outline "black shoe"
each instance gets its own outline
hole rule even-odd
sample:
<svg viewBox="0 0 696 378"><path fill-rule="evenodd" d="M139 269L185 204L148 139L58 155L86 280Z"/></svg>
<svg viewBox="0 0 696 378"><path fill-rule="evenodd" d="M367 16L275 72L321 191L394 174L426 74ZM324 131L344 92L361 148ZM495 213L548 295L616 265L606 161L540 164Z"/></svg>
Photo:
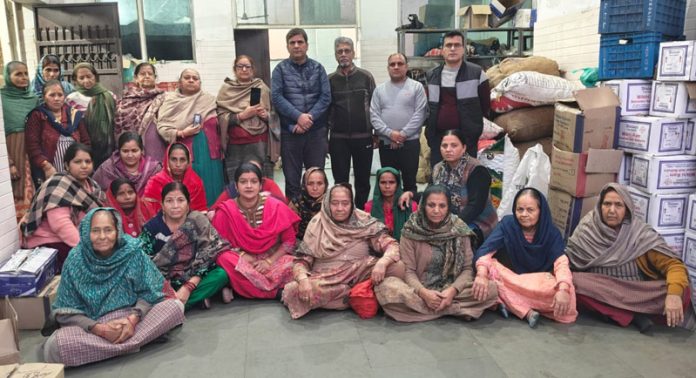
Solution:
<svg viewBox="0 0 696 378"><path fill-rule="evenodd" d="M275 298L277 300L282 301L283 289L284 288L279 288L277 291Z"/></svg>
<svg viewBox="0 0 696 378"><path fill-rule="evenodd" d="M530 310L526 317L528 322L529 327L535 329L538 324L540 316L538 312L534 310Z"/></svg>
<svg viewBox="0 0 696 378"><path fill-rule="evenodd" d="M632 324L634 324L642 334L646 334L650 332L654 324L650 319L649 317L643 314L635 314L632 321Z"/></svg>
<svg viewBox="0 0 696 378"><path fill-rule="evenodd" d="M509 313L507 308L504 303L500 303L498 306L498 311L503 318L508 319L509 319Z"/></svg>

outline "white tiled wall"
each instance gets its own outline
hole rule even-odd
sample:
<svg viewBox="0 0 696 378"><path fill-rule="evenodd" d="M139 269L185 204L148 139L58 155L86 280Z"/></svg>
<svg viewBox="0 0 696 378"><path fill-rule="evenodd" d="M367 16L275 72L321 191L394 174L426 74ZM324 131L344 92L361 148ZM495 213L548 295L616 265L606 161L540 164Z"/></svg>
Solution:
<svg viewBox="0 0 696 378"><path fill-rule="evenodd" d="M377 84L379 84L389 79L387 71L387 57L391 54L397 52L397 41L395 28L403 23L399 21L398 8L398 0L383 0L379 1L362 1L360 17L361 23L360 33L361 47L361 67L370 71L373 75Z"/></svg>
<svg viewBox="0 0 696 378"><path fill-rule="evenodd" d="M7 156L7 148L4 129L4 123L2 113L2 108L0 105L0 264L8 259L14 251L18 249L19 245L18 232L9 172L9 164Z"/></svg>

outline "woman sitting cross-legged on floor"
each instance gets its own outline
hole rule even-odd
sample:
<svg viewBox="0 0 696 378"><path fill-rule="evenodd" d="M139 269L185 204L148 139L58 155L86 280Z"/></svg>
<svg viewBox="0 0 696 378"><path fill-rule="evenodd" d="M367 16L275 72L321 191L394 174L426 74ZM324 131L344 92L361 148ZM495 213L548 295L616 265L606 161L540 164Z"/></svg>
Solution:
<svg viewBox="0 0 696 378"><path fill-rule="evenodd" d="M297 250L293 270L294 280L286 285L282 297L283 302L288 308L293 319L300 318L313 309L321 308L339 310L347 309L349 293L354 285L371 278L376 285L387 276L403 277L405 267L400 263L399 243L389 235L386 226L365 212L354 207L352 190L349 184L336 184L325 196L320 213L311 220ZM382 257L372 256L371 251L376 253Z"/></svg>
<svg viewBox="0 0 696 378"><path fill-rule="evenodd" d="M56 321L61 327L48 338L42 348L45 362L77 366L103 360L120 355L136 352L143 346L160 337L184 321L184 309L182 303L174 297L174 292L148 257L140 251L140 242L123 233L118 212L109 208L97 208L90 211L80 223L80 242L71 252L63 269L56 299L52 306L51 319Z"/></svg>
<svg viewBox="0 0 696 378"><path fill-rule="evenodd" d="M577 317L575 294L568 259L564 254L564 244L561 234L553 223L547 201L539 191L533 188L524 188L517 193L513 202L514 215L505 216L478 250L475 255L477 274L474 284L474 292L479 298L484 296L490 281L497 283L499 297L503 304L502 310L503 316L507 317L506 308L518 317L527 319L529 326L536 327L540 314L561 323L573 323Z"/></svg>
<svg viewBox="0 0 696 378"><path fill-rule="evenodd" d="M203 213L189 209L190 197L187 187L182 182L172 182L164 186L162 193L162 210L152 219L146 223L140 236L144 252L151 257L154 263L177 291L177 297L185 304L187 309L199 303L206 309L210 307L210 298L229 284L228 274L214 263L219 254L230 249L230 245L222 239ZM223 299L226 303L232 300L232 292L226 289L223 293Z"/></svg>

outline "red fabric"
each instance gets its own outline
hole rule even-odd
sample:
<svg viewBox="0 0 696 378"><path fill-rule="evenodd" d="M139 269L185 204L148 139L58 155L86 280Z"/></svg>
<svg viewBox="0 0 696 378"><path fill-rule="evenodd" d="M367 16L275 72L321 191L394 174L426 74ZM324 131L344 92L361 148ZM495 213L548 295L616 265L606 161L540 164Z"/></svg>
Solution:
<svg viewBox="0 0 696 378"><path fill-rule="evenodd" d="M136 195L136 201L135 208L128 215L124 211L109 188L106 195L111 206L118 211L122 219L123 232L133 237L137 237L141 234L142 227L145 223L155 216L157 212L152 212L150 208Z"/></svg>
<svg viewBox="0 0 696 378"><path fill-rule="evenodd" d="M633 321L633 313L630 311L621 309L605 304L585 295L577 294L576 297L577 305L591 311L597 312L610 318L623 327L627 327Z"/></svg>
<svg viewBox="0 0 696 378"><path fill-rule="evenodd" d="M477 146L478 151L480 151L491 146L492 145L497 142L496 140L492 139L479 139L478 144L478 148Z"/></svg>
<svg viewBox="0 0 696 378"><path fill-rule="evenodd" d="M232 247L239 248L248 253L257 254L265 253L277 244L279 236L289 229L293 231L290 243L294 243L294 227L300 220L299 216L289 209L287 205L272 197L268 197L265 202L262 219L262 225L257 228L252 228L243 216L234 200L225 201L217 208L212 223L222 237L229 241Z"/></svg>
<svg viewBox="0 0 696 378"><path fill-rule="evenodd" d="M349 304L353 310L357 313L360 318L367 319L374 317L377 313L379 305L373 290L373 284L371 279L368 279L357 284L351 288L349 296Z"/></svg>
<svg viewBox="0 0 696 378"><path fill-rule="evenodd" d="M145 187L143 197L143 201L152 213L157 213L161 208L161 192L165 185L174 181L169 171L168 162L169 151L170 145L167 149L163 163L163 170L151 178ZM194 172L190 163L184 175L182 182L188 190L190 195L190 210L207 211L207 204L203 182L199 176Z"/></svg>
<svg viewBox="0 0 696 378"><path fill-rule="evenodd" d="M383 205L383 211L385 219L383 223L386 225L390 233L393 233L394 229L394 223L393 208L386 209L388 208ZM364 209L365 212L370 213L373 205L373 200L370 200L365 204ZM413 213L417 212L418 208L418 204L414 201L412 201L411 208Z"/></svg>
<svg viewBox="0 0 696 378"><path fill-rule="evenodd" d="M459 114L457 107L457 101L455 88L447 88L441 87L440 98L437 127L438 130L460 129Z"/></svg>
<svg viewBox="0 0 696 378"><path fill-rule="evenodd" d="M38 110L34 110L29 115L26 122L25 137L25 144L32 166L36 167L40 167L43 162L47 161L53 165L54 158L60 133L51 126L45 114ZM83 118L80 122L76 131L71 135L77 142L89 145L91 144ZM68 113L67 113L68 105L63 105L62 125L67 128Z"/></svg>
<svg viewBox="0 0 696 378"><path fill-rule="evenodd" d="M491 109L492 110L497 113L503 113L511 111L515 109L523 108L532 106L531 104L515 101L504 96L501 96L497 99L493 99L490 101Z"/></svg>
<svg viewBox="0 0 696 378"><path fill-rule="evenodd" d="M261 142L268 142L268 131L258 135L253 135L251 134L243 128L238 126L233 127L229 128L228 135L229 144L236 145L247 144L251 144Z"/></svg>
<svg viewBox="0 0 696 378"><path fill-rule="evenodd" d="M287 204L288 202L282 191L275 181L269 178L264 178L261 191L270 193L271 196ZM222 192L210 209L215 209L221 205L225 201L230 199L229 191L227 189L222 191Z"/></svg>
<svg viewBox="0 0 696 378"><path fill-rule="evenodd" d="M257 287L238 267L240 259L238 253L231 251L225 251L217 256L216 264L227 272L230 281L230 285L239 296L246 298L272 299L276 297L278 289L284 287L284 285L292 279L292 267L293 257L290 255L282 255L273 265L270 272L266 274L270 282L282 283L276 287L269 290Z"/></svg>

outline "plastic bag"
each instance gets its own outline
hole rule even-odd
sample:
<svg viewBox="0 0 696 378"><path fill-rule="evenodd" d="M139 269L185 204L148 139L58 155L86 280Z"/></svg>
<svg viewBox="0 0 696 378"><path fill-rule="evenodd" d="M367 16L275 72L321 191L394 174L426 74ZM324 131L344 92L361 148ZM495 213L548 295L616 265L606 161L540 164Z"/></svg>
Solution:
<svg viewBox="0 0 696 378"><path fill-rule="evenodd" d="M527 71L523 71L512 74L499 83L491 92L491 107L497 112L503 112L522 107L529 106L538 106L552 104L559 100L574 98L573 91L585 88L578 82L574 82L555 76L542 74L537 72Z"/></svg>
<svg viewBox="0 0 696 378"><path fill-rule="evenodd" d="M371 279L368 279L357 284L351 288L349 296L349 305L358 315L361 319L368 319L374 317L377 313L379 305L373 290L373 284Z"/></svg>
<svg viewBox="0 0 696 378"><path fill-rule="evenodd" d="M504 187L503 196L500 205L496 211L500 220L506 215L512 214L512 203L517 192L524 187L533 187L540 191L543 195L547 196L551 169L550 157L544 153L541 144L537 144L526 152L516 169L512 179L508 180L508 176L504 176Z"/></svg>
<svg viewBox="0 0 696 378"><path fill-rule="evenodd" d="M478 160L480 161L481 165L487 168L491 177L490 197L493 205L496 209L498 207L501 199L503 188L503 174L505 167L505 153L504 146L505 141L502 139L483 149L480 149L478 153Z"/></svg>
<svg viewBox="0 0 696 378"><path fill-rule="evenodd" d="M582 71L582 73L579 78L579 79L584 86L590 88L596 86L599 79L598 71L599 71L598 67L590 67L582 69L574 70L573 69L572 74L577 72Z"/></svg>
<svg viewBox="0 0 696 378"><path fill-rule="evenodd" d="M500 197L501 203L504 196L504 194L509 191L512 184L512 180L520 161L519 151L513 144L509 137L506 135L504 139L504 158L502 172L502 193Z"/></svg>

